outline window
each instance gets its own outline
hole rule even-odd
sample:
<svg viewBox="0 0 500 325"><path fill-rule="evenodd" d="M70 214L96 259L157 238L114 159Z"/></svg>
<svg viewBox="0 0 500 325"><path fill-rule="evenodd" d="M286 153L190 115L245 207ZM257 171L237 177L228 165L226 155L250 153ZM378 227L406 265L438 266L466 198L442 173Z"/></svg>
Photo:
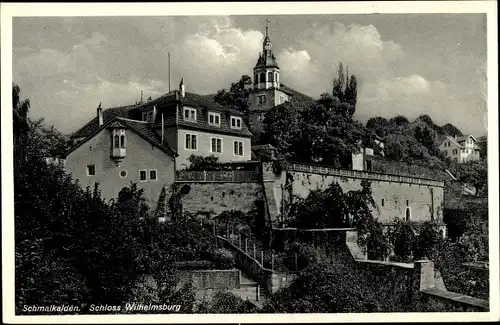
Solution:
<svg viewBox="0 0 500 325"><path fill-rule="evenodd" d="M406 200L406 205L409 206L409 200Z"/></svg>
<svg viewBox="0 0 500 325"><path fill-rule="evenodd" d="M372 169L372 161L370 160L366 160L366 169L367 171L371 171Z"/></svg>
<svg viewBox="0 0 500 325"><path fill-rule="evenodd" d="M284 96L282 95L280 95L279 104L285 103L284 102Z"/></svg>
<svg viewBox="0 0 500 325"><path fill-rule="evenodd" d="M185 148L188 149L193 150L197 150L197 135L195 134L186 134L185 141Z"/></svg>
<svg viewBox="0 0 500 325"><path fill-rule="evenodd" d="M456 155L458 153L457 149L453 149L453 155Z"/></svg>
<svg viewBox="0 0 500 325"><path fill-rule="evenodd" d="M411 212L410 208L406 208L406 221L409 221L411 218Z"/></svg>
<svg viewBox="0 0 500 325"><path fill-rule="evenodd" d="M385 202L384 198L382 198L381 201L381 205L384 206Z"/></svg>
<svg viewBox="0 0 500 325"><path fill-rule="evenodd" d="M140 181L147 181L147 171L145 170L141 170L139 171Z"/></svg>
<svg viewBox="0 0 500 325"><path fill-rule="evenodd" d="M274 76L273 72L268 72L268 82L274 82Z"/></svg>
<svg viewBox="0 0 500 325"><path fill-rule="evenodd" d="M142 113L143 121L149 122L153 122L153 112L144 112Z"/></svg>
<svg viewBox="0 0 500 325"><path fill-rule="evenodd" d="M254 77L254 84L257 84L258 82L258 74L255 74Z"/></svg>
<svg viewBox="0 0 500 325"><path fill-rule="evenodd" d="M157 180L157 171L155 170L150 170L149 173L149 180Z"/></svg>
<svg viewBox="0 0 500 325"><path fill-rule="evenodd" d="M220 113L217 113L209 112L209 125L220 126Z"/></svg>
<svg viewBox="0 0 500 325"><path fill-rule="evenodd" d="M95 176L95 165L87 165L87 176Z"/></svg>
<svg viewBox="0 0 500 325"><path fill-rule="evenodd" d="M258 98L258 104L261 105L265 104L267 100L266 97L266 95L259 95Z"/></svg>
<svg viewBox="0 0 500 325"><path fill-rule="evenodd" d="M260 75L260 82L262 83L266 82L266 76L265 72L262 72Z"/></svg>
<svg viewBox="0 0 500 325"><path fill-rule="evenodd" d="M127 174L128 173L124 170L120 171L120 177L122 178L126 178Z"/></svg>
<svg viewBox="0 0 500 325"><path fill-rule="evenodd" d="M125 135L122 134L120 138L120 146L123 150L125 147Z"/></svg>
<svg viewBox="0 0 500 325"><path fill-rule="evenodd" d="M116 134L114 137L114 148L120 148L120 139L119 135Z"/></svg>
<svg viewBox="0 0 500 325"><path fill-rule="evenodd" d="M242 121L240 117L237 117L231 116L231 128L234 129L241 129L241 127Z"/></svg>
<svg viewBox="0 0 500 325"><path fill-rule="evenodd" d="M187 107L185 107L184 110L184 120L192 121L196 121L197 114L196 113L196 109Z"/></svg>
<svg viewBox="0 0 500 325"><path fill-rule="evenodd" d="M216 153L222 153L222 139L218 138L211 138L211 152Z"/></svg>
<svg viewBox="0 0 500 325"><path fill-rule="evenodd" d="M234 141L234 155L241 156L243 156L243 142L239 141Z"/></svg>

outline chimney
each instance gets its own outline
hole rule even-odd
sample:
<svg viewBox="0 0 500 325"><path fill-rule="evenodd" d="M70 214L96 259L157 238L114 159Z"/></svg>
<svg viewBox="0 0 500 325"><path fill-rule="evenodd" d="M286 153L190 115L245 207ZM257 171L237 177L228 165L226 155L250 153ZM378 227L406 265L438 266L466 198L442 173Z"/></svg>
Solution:
<svg viewBox="0 0 500 325"><path fill-rule="evenodd" d="M156 105L154 105L153 108L153 114L151 123L155 123L156 119L157 111Z"/></svg>
<svg viewBox="0 0 500 325"><path fill-rule="evenodd" d="M180 83L179 86L179 90L181 94L182 97L185 97L185 86L183 80L183 78L182 78Z"/></svg>
<svg viewBox="0 0 500 325"><path fill-rule="evenodd" d="M97 109L97 114L99 125L100 128L103 124L103 111L101 105L101 103L100 103Z"/></svg>

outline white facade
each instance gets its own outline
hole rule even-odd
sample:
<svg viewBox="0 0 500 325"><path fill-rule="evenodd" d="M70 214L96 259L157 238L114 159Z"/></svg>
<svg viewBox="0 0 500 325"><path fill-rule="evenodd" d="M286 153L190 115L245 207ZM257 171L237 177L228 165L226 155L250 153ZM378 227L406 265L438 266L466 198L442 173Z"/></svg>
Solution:
<svg viewBox="0 0 500 325"><path fill-rule="evenodd" d="M473 160L478 160L480 157L479 152L479 148L477 145L477 140L471 135L467 135L465 136L457 137L453 137L447 136L445 140L440 144L439 149L446 157L449 157L453 160L461 163Z"/></svg>

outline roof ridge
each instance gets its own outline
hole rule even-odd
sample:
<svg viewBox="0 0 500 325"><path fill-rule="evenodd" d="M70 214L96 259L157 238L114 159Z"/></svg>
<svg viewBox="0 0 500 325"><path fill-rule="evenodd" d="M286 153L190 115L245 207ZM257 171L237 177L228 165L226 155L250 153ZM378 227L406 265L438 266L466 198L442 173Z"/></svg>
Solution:
<svg viewBox="0 0 500 325"><path fill-rule="evenodd" d="M118 119L128 121L136 122L146 124L150 123L146 121L137 120L126 118L121 117L117 116L114 118Z"/></svg>

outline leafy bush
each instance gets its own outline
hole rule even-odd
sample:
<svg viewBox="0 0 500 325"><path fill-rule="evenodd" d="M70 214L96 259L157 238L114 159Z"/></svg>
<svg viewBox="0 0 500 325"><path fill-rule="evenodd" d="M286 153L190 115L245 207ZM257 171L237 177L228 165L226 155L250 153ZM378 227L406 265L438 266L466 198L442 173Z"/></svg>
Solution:
<svg viewBox="0 0 500 325"><path fill-rule="evenodd" d="M325 313L348 312L373 312L390 310L389 305L392 301L383 298L389 297L389 292L381 292L373 289L373 284L370 279L351 267L341 264L332 265L319 263L315 264L303 271L295 281L287 288L281 290L274 294L263 308L263 312L280 313Z"/></svg>
<svg viewBox="0 0 500 325"><path fill-rule="evenodd" d="M258 312L258 308L254 305L248 301L246 301L235 295L229 292L225 291L217 291L213 297L210 303L204 302L198 305L197 313L201 313L222 314L238 314L253 313Z"/></svg>
<svg viewBox="0 0 500 325"><path fill-rule="evenodd" d="M190 166L186 169L189 170L193 171L200 170L221 170L221 165L218 160L218 157L214 155L206 156L201 156L191 155L188 159L190 163Z"/></svg>
<svg viewBox="0 0 500 325"><path fill-rule="evenodd" d="M220 269L230 269L234 268L235 264L235 258L232 252L224 248L218 248L210 251L211 260L215 268Z"/></svg>
<svg viewBox="0 0 500 325"><path fill-rule="evenodd" d="M176 266L178 270L205 270L214 268L214 264L212 261L204 260L190 260L188 261L184 261L178 262L177 261Z"/></svg>

